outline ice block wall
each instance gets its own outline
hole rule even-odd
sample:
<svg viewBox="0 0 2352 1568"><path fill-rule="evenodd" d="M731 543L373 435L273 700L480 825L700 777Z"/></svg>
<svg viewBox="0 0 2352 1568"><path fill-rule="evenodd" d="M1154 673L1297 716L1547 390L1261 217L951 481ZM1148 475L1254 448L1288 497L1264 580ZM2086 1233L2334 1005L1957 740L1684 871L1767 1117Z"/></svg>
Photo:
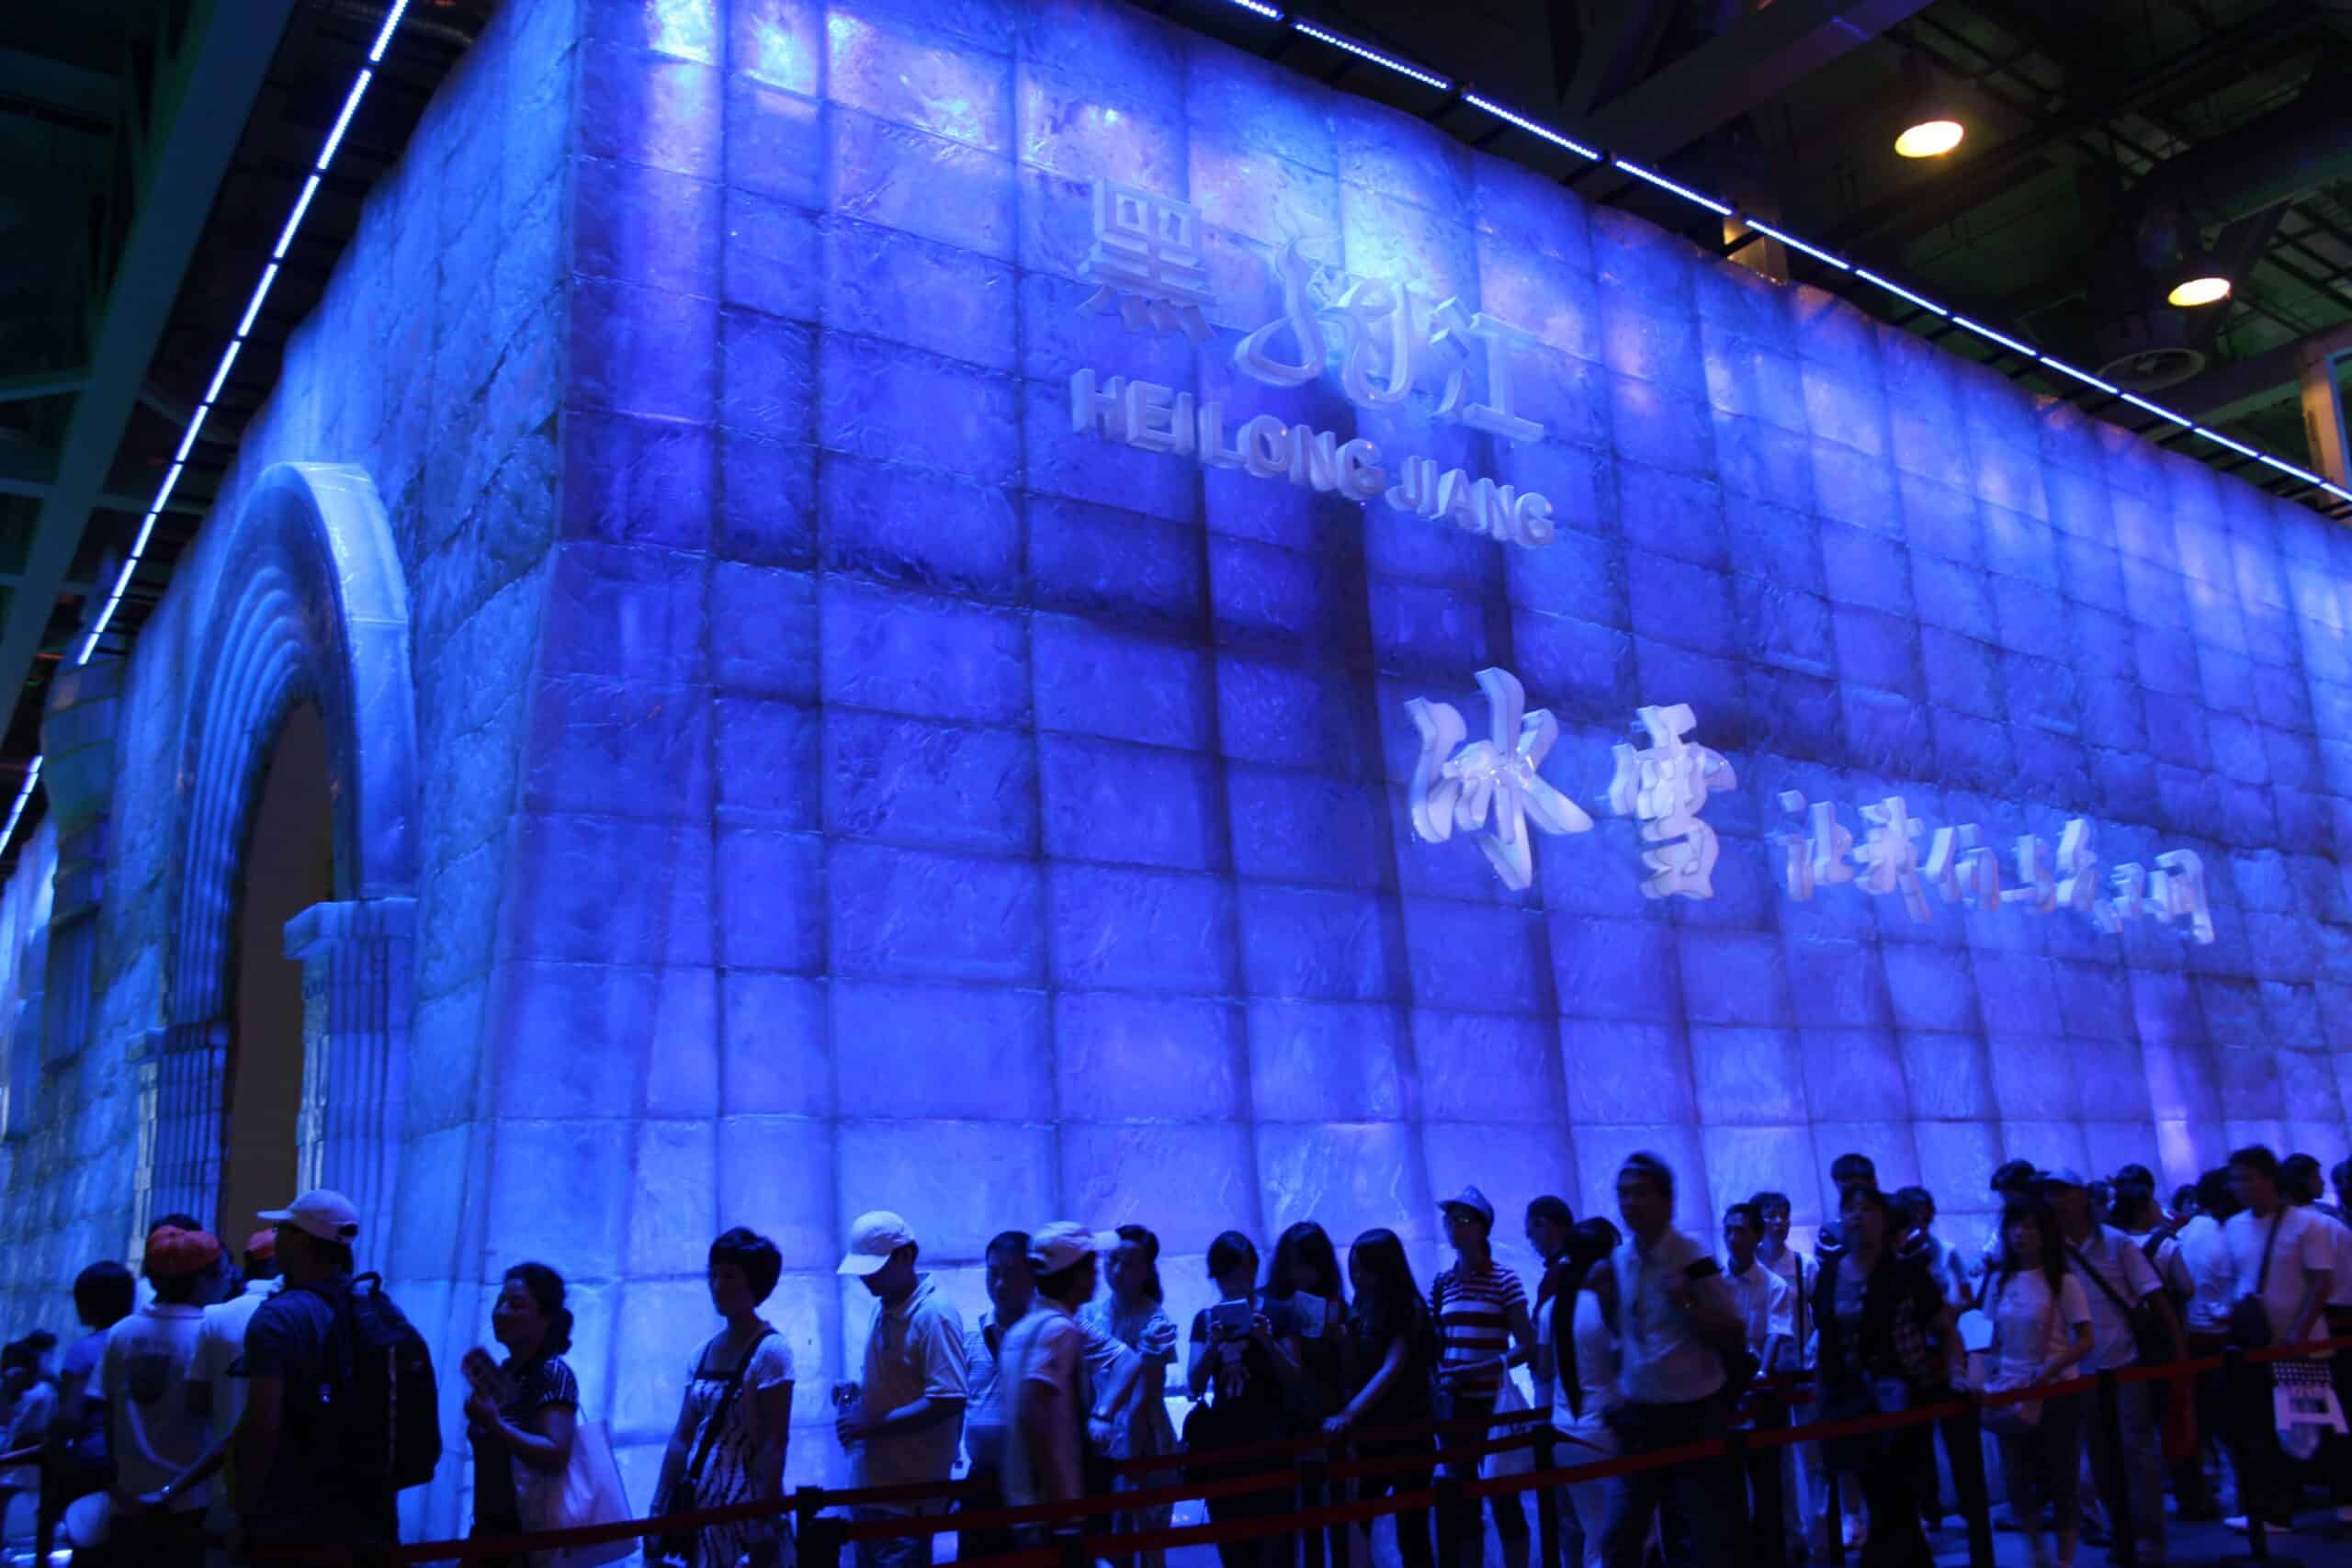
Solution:
<svg viewBox="0 0 2352 1568"><path fill-rule="evenodd" d="M1832 1156L1867 1151L1888 1185L1922 1179L1972 1239L2004 1156L2104 1170L2138 1159L2178 1181L2245 1138L2343 1155L2340 1003L2352 964L2335 834L2352 774L2346 544L2336 527L1804 288L1779 286L1434 130L1112 1L587 6L570 190L573 329L563 432L562 603L539 659L500 1032L504 1111L490 1246L617 1280L614 1408L634 1440L658 1433L707 1322L700 1249L722 1224L757 1224L786 1249L779 1310L809 1386L853 1362L868 1307L829 1277L846 1220L874 1205L904 1212L971 1312L989 1235L1058 1216L1159 1228L1180 1305L1203 1297L1198 1258L1215 1231L1394 1225L1433 1264L1438 1197L1476 1181L1506 1214L1544 1190L1605 1212L1623 1155L1654 1148L1680 1172L1688 1223L1768 1185L1818 1222ZM2202 856L2218 940L2203 947L2144 919L2110 936L2083 914L1969 913L1829 887L1797 904L1778 885L1782 790L1840 807L1898 795L1929 824L1977 823L1995 845L2088 818L2109 865L2185 847ZM1438 417L1437 388L1364 412L1329 373L1285 391L1236 374L1236 342L1283 311L1272 260L1290 239L1327 266L1419 282L1527 331L1512 392L1544 436L1514 445ZM1394 510L1071 431L1069 378L1084 367L1267 413L1545 494L1557 537L1528 549ZM1508 667L1565 728L1544 773L1598 818L1593 832L1536 841L1534 886L1512 895L1466 840L1426 846L1408 828L1411 696L1448 699L1483 733L1476 670ZM1598 804L1638 705L1682 703L1739 780L1704 809L1722 843L1711 899L1645 899L1634 827ZM1195 208L1213 336L1130 330L1086 280L1099 178Z"/></svg>

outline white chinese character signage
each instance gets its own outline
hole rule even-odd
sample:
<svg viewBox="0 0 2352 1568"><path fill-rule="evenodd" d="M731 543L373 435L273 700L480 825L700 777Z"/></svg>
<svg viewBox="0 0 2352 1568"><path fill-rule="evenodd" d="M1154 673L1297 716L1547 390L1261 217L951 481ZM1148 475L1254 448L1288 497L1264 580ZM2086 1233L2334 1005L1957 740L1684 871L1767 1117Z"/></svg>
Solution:
<svg viewBox="0 0 2352 1568"><path fill-rule="evenodd" d="M1538 769L1558 738L1558 723L1549 711L1524 712L1524 690L1516 676L1498 667L1479 671L1476 679L1490 705L1490 738L1464 744L1467 728L1459 712L1449 704L1415 698L1406 704L1421 742L1408 796L1409 814L1417 836L1430 843L1445 843L1457 829L1471 833L1507 887L1524 891L1532 882L1532 848L1526 831L1530 825L1555 836L1589 831L1593 822L1582 809L1543 779Z"/></svg>
<svg viewBox="0 0 2352 1568"><path fill-rule="evenodd" d="M2040 916L2063 908L2091 916L2101 930L2114 935L2143 918L2179 931L2200 945L2215 940L2200 856L2185 849L2160 853L2153 871L2133 863L2114 868L2107 880L2111 896L2101 897L2094 824L2079 817L2064 824L2053 859L2047 840L2038 834L2020 835L2014 843L2015 886L2004 886L2000 857L1975 823L1934 829L1922 863L1918 842L1924 828L1898 795L1860 808L1867 829L1859 848L1831 803L1808 803L1802 792L1787 791L1778 798L1783 813L1796 824L1779 834L1786 890L1793 900L1810 901L1817 888L1847 881L1871 896L1900 895L1909 919L1924 922L1932 917L1928 896L1984 913L2008 909Z"/></svg>
<svg viewBox="0 0 2352 1568"><path fill-rule="evenodd" d="M1737 787L1733 767L1719 753L1686 739L1697 722L1688 704L1639 708L1636 721L1650 743L1645 749L1620 742L1614 749L1615 773L1606 798L1612 812L1639 819L1641 840L1649 846L1641 858L1649 874L1641 886L1645 897L1712 897L1712 874L1720 852L1716 834L1699 817L1710 794Z"/></svg>
<svg viewBox="0 0 2352 1568"><path fill-rule="evenodd" d="M1362 277L1317 265L1294 239L1271 259L1283 300L1278 316L1243 333L1231 351L1231 362L1245 377L1279 389L1301 386L1332 373L1349 401L1374 411L1403 402L1418 385L1430 393L1437 417L1512 443L1542 440L1544 426L1513 411L1512 358L1532 346L1532 335L1452 298L1436 302L1410 277ZM1385 455L1374 441L1260 413L1229 428L1225 406L1165 386L1087 368L1076 370L1069 381L1071 431L1163 454L1396 510L1503 542L1538 548L1555 536L1548 499L1418 454ZM1093 186L1094 238L1080 272L1096 288L1082 307L1091 313L1115 310L1133 332L1182 332L1197 343L1213 335L1203 310L1212 303L1201 252L1199 214L1190 204L1108 181Z"/></svg>

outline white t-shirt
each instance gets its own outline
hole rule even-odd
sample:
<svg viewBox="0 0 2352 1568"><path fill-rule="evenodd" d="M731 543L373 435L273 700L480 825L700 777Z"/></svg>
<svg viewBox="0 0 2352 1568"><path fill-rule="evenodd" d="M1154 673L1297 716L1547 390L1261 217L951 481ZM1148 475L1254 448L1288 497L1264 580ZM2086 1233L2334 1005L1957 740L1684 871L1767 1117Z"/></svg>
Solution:
<svg viewBox="0 0 2352 1568"><path fill-rule="evenodd" d="M2231 1306L2237 1295L2233 1261L2222 1221L2201 1213L2192 1218L2177 1234L2164 1253L2165 1276L2173 1292L2186 1299L2186 1326L2193 1333L2215 1335L2226 1332Z"/></svg>
<svg viewBox="0 0 2352 1568"><path fill-rule="evenodd" d="M1619 1357L1615 1339L1609 1330L1597 1295L1589 1290L1577 1292L1568 1339L1581 1405L1581 1414L1570 1407L1565 1377L1555 1380L1554 1427L1591 1441L1595 1433L1607 1434L1606 1416L1623 1403L1619 1384ZM1556 1312L1565 1304L1555 1298L1544 1305L1546 1314ZM1576 1452L1562 1460L1563 1464L1579 1462ZM1609 1442L1609 1451L1614 1452L1613 1439Z"/></svg>
<svg viewBox="0 0 2352 1568"><path fill-rule="evenodd" d="M1793 1337L1792 1289L1787 1279L1766 1267L1758 1258L1744 1274L1735 1274L1726 1268L1724 1278L1747 1325L1747 1347L1768 1372L1792 1369L1796 1363L1795 1353L1789 1348Z"/></svg>
<svg viewBox="0 0 2352 1568"><path fill-rule="evenodd" d="M192 1359L204 1313L200 1306L154 1303L119 1322L108 1333L99 1380L108 1410L110 1446L119 1490L141 1495L164 1486L201 1457L211 1443L212 1424L189 1397ZM206 1483L173 1499L175 1513L209 1506L210 1488Z"/></svg>
<svg viewBox="0 0 2352 1568"><path fill-rule="evenodd" d="M2334 1269L2335 1258L2335 1240L2326 1228L2326 1218L2306 1208L2288 1206L2258 1220L2249 1209L2231 1217L2224 1229L2238 1297L2254 1294L2259 1282L2274 1343L2286 1344L2291 1318L2312 1276ZM2316 1314L2301 1342L2322 1341L2327 1333L2323 1314ZM2267 1278L2262 1270L2266 1246L2270 1253ZM2275 1245L2270 1239L2274 1223L2277 1226Z"/></svg>
<svg viewBox="0 0 2352 1568"><path fill-rule="evenodd" d="M874 1487L947 1480L953 1470L964 1426L963 1402L968 1397L967 1341L959 1313L937 1289L933 1277L924 1273L908 1297L894 1305L876 1303L866 1345L861 1396L865 1416L876 1420L921 1398L956 1404L953 1413L909 1431L867 1438L853 1455L854 1485Z"/></svg>
<svg viewBox="0 0 2352 1568"><path fill-rule="evenodd" d="M1790 1285L1792 1330L1795 1342L1795 1367L1812 1367L1817 1349L1817 1326L1813 1320L1813 1292L1818 1278L1818 1267L1811 1258L1791 1247L1784 1247L1776 1258L1767 1258L1759 1247L1758 1260Z"/></svg>
<svg viewBox="0 0 2352 1568"><path fill-rule="evenodd" d="M2083 1281L2070 1273L2064 1277L2054 1309L2047 1279L2039 1269L2017 1272L1995 1286L1986 1309L1995 1325L1996 1382L1999 1388L2018 1388L2043 1380L2043 1371L2064 1358L2071 1342L2071 1327L2092 1322Z"/></svg>
<svg viewBox="0 0 2352 1568"><path fill-rule="evenodd" d="M2134 1307L2162 1290L2162 1282L2140 1246L2112 1226L2098 1226L2081 1245L2069 1247L2068 1268L2078 1275L2086 1264L2098 1279L2085 1278L2080 1281L2091 1315L2094 1337L2093 1350L2077 1370L2084 1374L2105 1370L2120 1370L2136 1363L2138 1356L2127 1314L2108 1293L2109 1290Z"/></svg>
<svg viewBox="0 0 2352 1568"><path fill-rule="evenodd" d="M2314 1209L2310 1209L2323 1223L2334 1244L2333 1285L2326 1304L2338 1308L2352 1307L2352 1229L2335 1216Z"/></svg>
<svg viewBox="0 0 2352 1568"><path fill-rule="evenodd" d="M190 1383L204 1390L215 1434L224 1435L235 1429L242 1417L251 1386L243 1366L245 1330L263 1303L281 1288L283 1280L272 1280L251 1282L241 1296L204 1308L193 1351Z"/></svg>
<svg viewBox="0 0 2352 1568"><path fill-rule="evenodd" d="M1628 1401L1649 1404L1682 1404L1709 1397L1724 1386L1724 1376L1721 1355L1699 1337L1688 1313L1669 1299L1687 1286L1696 1306L1710 1299L1727 1311L1733 1305L1719 1268L1694 1239L1669 1227L1645 1250L1630 1235L1616 1248L1612 1265L1620 1285L1621 1382Z"/></svg>
<svg viewBox="0 0 2352 1568"><path fill-rule="evenodd" d="M1082 1385L1085 1337L1072 1312L1044 1295L1007 1334L1001 1347L1000 1395L1003 1423L1003 1491L1008 1506L1076 1499L1083 1493L1081 1435L1078 1426L1079 1408L1091 1401ZM1049 1449L1053 1473L1038 1473L1031 1453L1031 1437L1023 1415L1029 1385L1040 1384L1054 1393L1055 1428Z"/></svg>

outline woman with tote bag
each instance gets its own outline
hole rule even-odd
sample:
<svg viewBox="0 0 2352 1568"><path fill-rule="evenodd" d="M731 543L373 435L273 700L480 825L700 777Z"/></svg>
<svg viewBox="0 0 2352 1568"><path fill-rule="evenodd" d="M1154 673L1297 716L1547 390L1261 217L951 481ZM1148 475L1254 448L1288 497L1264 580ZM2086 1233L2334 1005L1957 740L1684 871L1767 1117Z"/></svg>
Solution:
<svg viewBox="0 0 2352 1568"><path fill-rule="evenodd" d="M500 1536L625 1520L628 1513L604 1423L581 1425L576 1378L561 1356L570 1348L572 1314L565 1305L565 1282L554 1269L535 1262L508 1269L492 1312L493 1336L509 1355L502 1364L479 1348L464 1358L463 1369L471 1389L466 1406L476 1474L474 1536ZM594 1568L628 1555L636 1543L626 1540L598 1546L552 1550L492 1560L516 1568Z"/></svg>

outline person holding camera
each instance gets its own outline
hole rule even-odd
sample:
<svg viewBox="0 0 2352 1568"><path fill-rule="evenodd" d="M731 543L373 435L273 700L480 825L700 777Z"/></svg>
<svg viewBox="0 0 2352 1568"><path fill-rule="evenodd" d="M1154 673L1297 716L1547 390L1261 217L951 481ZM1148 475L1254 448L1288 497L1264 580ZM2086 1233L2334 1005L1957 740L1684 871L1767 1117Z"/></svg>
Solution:
<svg viewBox="0 0 2352 1568"><path fill-rule="evenodd" d="M1184 1423L1184 1445L1193 1453L1204 1453L1267 1440L1280 1434L1286 1416L1288 1385L1301 1370L1297 1338L1286 1310L1269 1303L1257 1287L1260 1256L1253 1242L1229 1230L1213 1240L1207 1257L1208 1273L1221 1294L1218 1303L1196 1314L1191 1327L1187 1386L1197 1403ZM1295 1537L1280 1535L1218 1544L1219 1557L1226 1568L1283 1568L1294 1560ZM1208 1500L1209 1517L1217 1523L1262 1517L1285 1511L1294 1501L1288 1493L1271 1490ZM1196 1480L1220 1479L1247 1472L1249 1467L1195 1467L1190 1473Z"/></svg>
<svg viewBox="0 0 2352 1568"><path fill-rule="evenodd" d="M853 1486L870 1489L949 1482L956 1457L968 1396L968 1358L962 1318L928 1273L918 1271L919 1243L908 1223L894 1213L876 1211L855 1220L838 1275L859 1280L876 1302L866 1340L862 1380L836 1419L837 1438L853 1456ZM899 1568L929 1559L930 1539L914 1536L855 1542L857 1568ZM861 1520L921 1517L944 1510L944 1497L857 1506L853 1516Z"/></svg>

